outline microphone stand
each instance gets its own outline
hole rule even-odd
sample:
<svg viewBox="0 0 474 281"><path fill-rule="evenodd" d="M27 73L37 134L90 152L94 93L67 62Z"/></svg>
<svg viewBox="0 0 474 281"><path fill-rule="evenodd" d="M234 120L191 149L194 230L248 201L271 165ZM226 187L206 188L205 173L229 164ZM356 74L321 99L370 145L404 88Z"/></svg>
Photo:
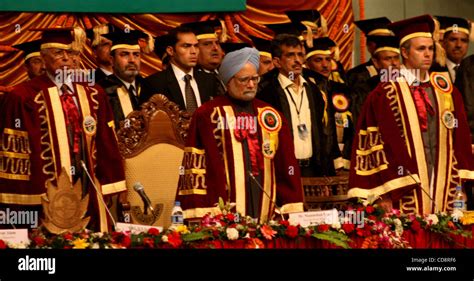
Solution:
<svg viewBox="0 0 474 281"><path fill-rule="evenodd" d="M434 200L430 195L430 194L426 192L423 188L421 184L421 182L417 181L413 176L408 169L404 169L406 170L408 175L415 181L417 185L426 196L430 199L433 204L435 208L435 213L439 212L438 211L438 208L435 201Z"/></svg>
<svg viewBox="0 0 474 281"><path fill-rule="evenodd" d="M259 188L270 200L274 205L276 210L277 210L280 215L282 220L285 220L282 213L281 214L281 209L276 203L264 189L250 171L247 171L250 176L251 179L256 183Z"/></svg>
<svg viewBox="0 0 474 281"><path fill-rule="evenodd" d="M95 189L101 202L104 206L112 221L114 228L115 230L116 228L116 222L113 216L103 198L102 192L99 191L92 178L88 171L88 170L83 160L81 160L81 164L89 179L92 185Z"/></svg>

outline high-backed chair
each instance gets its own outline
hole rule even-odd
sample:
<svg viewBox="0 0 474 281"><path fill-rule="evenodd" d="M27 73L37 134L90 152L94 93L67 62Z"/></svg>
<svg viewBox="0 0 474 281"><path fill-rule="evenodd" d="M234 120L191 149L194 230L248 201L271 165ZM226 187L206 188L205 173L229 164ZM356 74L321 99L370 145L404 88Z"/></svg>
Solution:
<svg viewBox="0 0 474 281"><path fill-rule="evenodd" d="M322 210L335 208L340 209L343 205L347 204L349 199L347 195L348 187L348 175L346 174L330 177L302 177L302 186L303 190L305 207L309 210Z"/></svg>
<svg viewBox="0 0 474 281"><path fill-rule="evenodd" d="M149 101L143 104L140 111L132 111L120 125L120 129L117 134L119 149L124 159L127 188L128 190L127 201L120 204L125 214L125 221L129 218L131 223L137 224L161 226L168 228L171 222L170 218L175 199L183 155L183 151L190 120L190 115L184 111L180 111L177 105L169 100L163 95L158 94L151 97ZM145 211L145 203L133 187L138 183L142 185L152 204L154 215L147 207Z"/></svg>

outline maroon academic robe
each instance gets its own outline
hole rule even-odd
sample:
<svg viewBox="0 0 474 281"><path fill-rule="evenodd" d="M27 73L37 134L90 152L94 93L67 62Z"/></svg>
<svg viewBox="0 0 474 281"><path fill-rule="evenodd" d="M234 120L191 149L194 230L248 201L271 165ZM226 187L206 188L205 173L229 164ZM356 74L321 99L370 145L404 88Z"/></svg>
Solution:
<svg viewBox="0 0 474 281"><path fill-rule="evenodd" d="M424 147L423 135L413 96L407 82L402 78L394 82L380 83L376 89L370 93L361 111L357 132L352 149L352 158L349 182L350 188L348 193L349 197L374 198L385 194L391 198L394 206L405 213L429 214L438 211L451 211L456 186L467 180L474 180L474 175L469 130L461 96L457 89L452 86L448 73L435 73L430 74L430 82L435 102L433 106L436 110L434 117L437 136L436 153L434 158L432 175L430 180ZM450 116L455 119L450 121Z"/></svg>
<svg viewBox="0 0 474 281"><path fill-rule="evenodd" d="M71 180L71 155L64 113L60 100L59 89L46 74L16 86L12 92L5 95L2 108L2 117L0 125L2 145L0 149L0 204L16 207L41 205L41 197L45 194L48 181L56 185L56 180L63 167L68 171ZM82 149L89 172L103 195L109 195L126 190L124 172L122 161L118 148L114 131L113 115L102 89L98 87L90 87L84 83L73 83L76 100L80 111L80 120L82 139ZM105 209L95 189L89 184L89 203L88 214L97 226L95 230L108 231L108 217Z"/></svg>
<svg viewBox="0 0 474 281"><path fill-rule="evenodd" d="M236 203L236 212L246 215L246 204L248 199L249 171L253 169L247 166L244 160L244 149L242 143L236 139L236 113L235 108L228 96L221 96L204 104L194 112L189 131L183 161L184 171L180 177L176 200L180 201L187 219L203 217L208 212L215 214L220 212L216 205L220 197L226 202ZM258 119L256 132L258 132L258 153L262 156L261 185L265 192L260 193L260 221L266 221L272 218L275 210L275 201L282 213L303 211L303 199L299 167L294 155L294 146L285 118L269 105L255 98L252 102L253 111Z"/></svg>

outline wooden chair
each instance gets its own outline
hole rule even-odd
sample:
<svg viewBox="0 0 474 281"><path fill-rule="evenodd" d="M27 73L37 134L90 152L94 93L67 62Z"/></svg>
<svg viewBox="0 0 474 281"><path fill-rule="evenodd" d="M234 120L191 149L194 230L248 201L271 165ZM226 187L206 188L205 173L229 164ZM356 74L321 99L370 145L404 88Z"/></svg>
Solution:
<svg viewBox="0 0 474 281"><path fill-rule="evenodd" d="M124 158L126 179L128 192L126 202L122 202L122 208L126 215L125 219L130 217L130 223L168 227L171 223L171 211L174 205L183 155L186 136L190 121L190 115L184 111L180 111L177 105L169 100L163 95L158 94L151 97L149 101L143 104L141 111L134 111L129 114L126 120L122 121L117 135L120 152ZM133 187L137 182L141 183L155 210L153 215L150 210L144 211L144 202Z"/></svg>
<svg viewBox="0 0 474 281"><path fill-rule="evenodd" d="M339 209L346 204L349 199L347 195L348 187L348 174L341 174L341 175L329 177L302 177L302 183L304 198L304 203L307 210L322 210L335 208Z"/></svg>

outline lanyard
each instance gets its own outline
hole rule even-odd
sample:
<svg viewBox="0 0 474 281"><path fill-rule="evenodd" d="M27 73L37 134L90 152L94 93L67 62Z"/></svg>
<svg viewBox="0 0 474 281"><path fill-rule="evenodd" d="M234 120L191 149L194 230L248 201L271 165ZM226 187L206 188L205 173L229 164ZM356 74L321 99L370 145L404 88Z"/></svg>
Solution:
<svg viewBox="0 0 474 281"><path fill-rule="evenodd" d="M300 113L302 106L302 104L304 97L303 93L301 93L301 96L299 108L298 107L293 97L292 96L292 95L288 88L289 87L289 85L286 89L291 100L294 105L297 112L298 118L300 117Z"/></svg>

